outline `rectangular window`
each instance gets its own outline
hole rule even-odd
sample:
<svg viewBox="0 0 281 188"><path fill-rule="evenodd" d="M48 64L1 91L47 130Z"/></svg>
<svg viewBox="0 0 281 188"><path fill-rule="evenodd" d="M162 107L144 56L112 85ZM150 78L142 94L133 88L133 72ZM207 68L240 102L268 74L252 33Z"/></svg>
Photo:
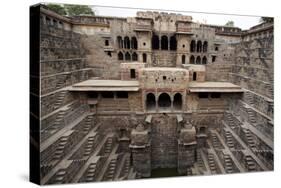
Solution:
<svg viewBox="0 0 281 188"><path fill-rule="evenodd" d="M201 98L208 98L208 93L204 92L200 93L198 93L198 97Z"/></svg>
<svg viewBox="0 0 281 188"><path fill-rule="evenodd" d="M136 74L135 69L130 69L130 77L132 78L136 78Z"/></svg>

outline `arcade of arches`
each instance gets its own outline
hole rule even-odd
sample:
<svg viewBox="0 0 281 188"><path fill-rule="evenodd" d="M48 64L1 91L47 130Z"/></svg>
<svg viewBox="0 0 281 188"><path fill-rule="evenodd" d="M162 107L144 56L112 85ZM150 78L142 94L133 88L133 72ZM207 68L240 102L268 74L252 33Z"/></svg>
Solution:
<svg viewBox="0 0 281 188"><path fill-rule="evenodd" d="M146 106L146 110L149 111L170 110L168 111L178 110L178 111L182 110L182 105L183 103L182 98L182 94L178 93L177 93L172 96L166 93L162 93L156 98L155 94L151 93L147 93L149 94L146 94L146 100L145 102Z"/></svg>

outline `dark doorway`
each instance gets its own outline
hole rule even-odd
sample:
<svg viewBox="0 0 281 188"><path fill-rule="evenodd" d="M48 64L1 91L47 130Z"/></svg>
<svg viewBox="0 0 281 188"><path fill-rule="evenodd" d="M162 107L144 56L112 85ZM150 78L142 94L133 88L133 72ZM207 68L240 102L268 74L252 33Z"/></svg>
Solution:
<svg viewBox="0 0 281 188"><path fill-rule="evenodd" d="M190 46L190 50L191 52L195 52L196 46L196 44L194 40L192 40Z"/></svg>
<svg viewBox="0 0 281 188"><path fill-rule="evenodd" d="M199 40L197 43L197 52L202 52L202 42Z"/></svg>
<svg viewBox="0 0 281 188"><path fill-rule="evenodd" d="M196 81L197 79L197 73L195 72L193 72L193 81Z"/></svg>
<svg viewBox="0 0 281 188"><path fill-rule="evenodd" d="M135 51L132 55L132 60L134 61L138 61L138 56L136 52Z"/></svg>
<svg viewBox="0 0 281 188"><path fill-rule="evenodd" d="M120 36L118 36L117 39L118 46L119 48L123 48L123 44L122 37Z"/></svg>
<svg viewBox="0 0 281 188"><path fill-rule="evenodd" d="M180 93L176 93L174 96L173 105L174 109L177 110L182 110L182 95Z"/></svg>
<svg viewBox="0 0 281 188"><path fill-rule="evenodd" d="M164 36L161 37L161 49L164 50L168 50L168 37L164 35Z"/></svg>
<svg viewBox="0 0 281 188"><path fill-rule="evenodd" d="M125 49L130 49L130 41L129 37L126 36L124 39L124 45Z"/></svg>
<svg viewBox="0 0 281 188"><path fill-rule="evenodd" d="M194 64L195 60L195 57L192 55L190 58L190 64Z"/></svg>
<svg viewBox="0 0 281 188"><path fill-rule="evenodd" d="M143 53L143 62L147 63L145 62L147 62L147 57L146 53Z"/></svg>
<svg viewBox="0 0 281 188"><path fill-rule="evenodd" d="M182 64L186 64L185 63L186 56L184 55L182 55Z"/></svg>
<svg viewBox="0 0 281 188"><path fill-rule="evenodd" d="M172 107L171 106L171 101L170 97L167 93L163 93L161 94L160 95L158 101L158 103L159 107L166 108Z"/></svg>
<svg viewBox="0 0 281 188"><path fill-rule="evenodd" d="M207 59L205 55L202 60L202 64L207 64Z"/></svg>
<svg viewBox="0 0 281 188"><path fill-rule="evenodd" d="M124 57L122 52L119 52L118 55L118 60L124 60Z"/></svg>
<svg viewBox="0 0 281 188"><path fill-rule="evenodd" d="M170 37L170 50L177 50L177 41L175 36L171 36L173 37Z"/></svg>
<svg viewBox="0 0 281 188"><path fill-rule="evenodd" d="M208 46L208 42L206 41L204 41L203 46L203 52L207 52Z"/></svg>
<svg viewBox="0 0 281 188"><path fill-rule="evenodd" d="M156 104L155 95L152 93L148 93L146 96L146 109L149 110L155 110L156 106Z"/></svg>
<svg viewBox="0 0 281 188"><path fill-rule="evenodd" d="M131 61L131 56L129 52L126 52L125 57L126 62L127 61Z"/></svg>
<svg viewBox="0 0 281 188"><path fill-rule="evenodd" d="M152 40L152 49L154 50L158 50L159 48L159 37L157 35L153 35Z"/></svg>
<svg viewBox="0 0 281 188"><path fill-rule="evenodd" d="M196 59L196 64L201 64L201 57L199 55Z"/></svg>
<svg viewBox="0 0 281 188"><path fill-rule="evenodd" d="M136 74L135 69L130 69L130 77L134 79L135 77L136 79Z"/></svg>
<svg viewBox="0 0 281 188"><path fill-rule="evenodd" d="M131 42L132 49L137 49L137 44L138 46L137 41L136 37L132 37Z"/></svg>

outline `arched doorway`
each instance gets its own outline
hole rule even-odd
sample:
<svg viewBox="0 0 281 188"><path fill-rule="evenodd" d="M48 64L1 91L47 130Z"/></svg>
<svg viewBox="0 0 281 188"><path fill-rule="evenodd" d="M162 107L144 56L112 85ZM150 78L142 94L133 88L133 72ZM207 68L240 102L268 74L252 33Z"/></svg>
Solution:
<svg viewBox="0 0 281 188"><path fill-rule="evenodd" d="M137 49L137 41L136 37L132 37L131 41L131 45L132 49Z"/></svg>
<svg viewBox="0 0 281 188"><path fill-rule="evenodd" d="M156 102L155 95L152 93L148 93L146 96L146 110L155 110L156 108Z"/></svg>
<svg viewBox="0 0 281 188"><path fill-rule="evenodd" d="M132 60L134 61L138 61L138 56L136 52L135 51L132 55Z"/></svg>
<svg viewBox="0 0 281 188"><path fill-rule="evenodd" d="M173 105L174 110L182 110L182 95L180 93L176 93L174 96Z"/></svg>
<svg viewBox="0 0 281 188"><path fill-rule="evenodd" d="M129 52L126 52L125 57L126 62L127 61L131 61L131 56Z"/></svg>
<svg viewBox="0 0 281 188"><path fill-rule="evenodd" d="M120 36L117 37L118 48L123 48L123 44L122 37Z"/></svg>
<svg viewBox="0 0 281 188"><path fill-rule="evenodd" d="M205 55L202 60L202 64L207 64L207 59Z"/></svg>
<svg viewBox="0 0 281 188"><path fill-rule="evenodd" d="M190 64L194 64L195 62L195 57L192 55L190 58Z"/></svg>
<svg viewBox="0 0 281 188"><path fill-rule="evenodd" d="M171 100L170 96L166 93L162 93L162 95L161 93L158 99L158 104L159 108L166 109L166 108L170 108L171 106Z"/></svg>
<svg viewBox="0 0 281 188"><path fill-rule="evenodd" d="M201 64L201 57L199 55L196 59L196 64Z"/></svg>
<svg viewBox="0 0 281 188"><path fill-rule="evenodd" d="M197 52L202 52L202 42L199 40L197 43Z"/></svg>
<svg viewBox="0 0 281 188"><path fill-rule="evenodd" d="M124 39L124 48L126 49L130 49L130 40L128 36L127 35Z"/></svg>
<svg viewBox="0 0 281 188"><path fill-rule="evenodd" d="M161 49L164 50L168 50L168 37L164 35L161 37Z"/></svg>
<svg viewBox="0 0 281 188"><path fill-rule="evenodd" d="M157 35L153 35L152 40L152 49L154 50L158 50L159 48L159 37Z"/></svg>
<svg viewBox="0 0 281 188"><path fill-rule="evenodd" d="M185 63L186 56L184 55L182 55L182 64L186 64Z"/></svg>
<svg viewBox="0 0 281 188"><path fill-rule="evenodd" d="M170 50L177 50L177 41L175 36L171 36L173 37L170 37Z"/></svg>
<svg viewBox="0 0 281 188"><path fill-rule="evenodd" d="M190 46L190 50L191 52L195 52L196 46L196 44L194 40L192 40Z"/></svg>
<svg viewBox="0 0 281 188"><path fill-rule="evenodd" d="M118 55L118 60L124 60L124 57L122 52L119 52Z"/></svg>
<svg viewBox="0 0 281 188"><path fill-rule="evenodd" d="M203 52L207 52L208 46L208 42L206 41L204 41L203 46Z"/></svg>

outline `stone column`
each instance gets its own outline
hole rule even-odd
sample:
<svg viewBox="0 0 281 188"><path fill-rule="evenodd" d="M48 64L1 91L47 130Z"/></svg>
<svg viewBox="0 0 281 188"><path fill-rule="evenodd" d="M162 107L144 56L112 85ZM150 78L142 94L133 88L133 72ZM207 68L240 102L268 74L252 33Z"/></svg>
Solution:
<svg viewBox="0 0 281 188"><path fill-rule="evenodd" d="M150 139L148 134L148 130L145 130L144 126L142 124L138 124L136 128L132 130L131 135L131 143L129 147L130 147L132 156L133 164L134 167L137 172L138 173L143 177L150 177L151 175L151 150Z"/></svg>

